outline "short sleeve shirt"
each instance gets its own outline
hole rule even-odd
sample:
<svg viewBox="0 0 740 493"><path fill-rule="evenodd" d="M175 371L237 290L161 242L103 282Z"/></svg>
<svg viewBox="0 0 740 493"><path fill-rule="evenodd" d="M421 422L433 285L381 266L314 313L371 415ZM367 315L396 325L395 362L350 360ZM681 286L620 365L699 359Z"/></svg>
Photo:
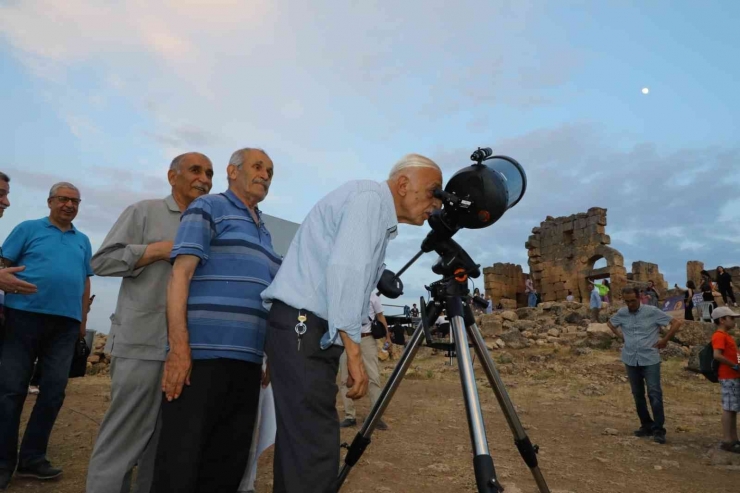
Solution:
<svg viewBox="0 0 740 493"><path fill-rule="evenodd" d="M738 353L737 345L734 339L730 335L725 332L718 330L713 334L711 342L713 349L721 350L724 357L739 364L740 364L740 357ZM729 366L725 364L719 364L718 375L720 380L728 379L728 380L740 378L740 372L734 370Z"/></svg>
<svg viewBox="0 0 740 493"><path fill-rule="evenodd" d="M383 309L382 304L379 297L374 291L371 295L369 305L368 317L365 322L361 328L361 333L370 333L371 329L372 319L373 321L378 313L383 313Z"/></svg>
<svg viewBox="0 0 740 493"><path fill-rule="evenodd" d="M73 227L64 233L49 221L49 217L40 219L25 221L15 227L2 245L2 256L17 266L25 266L25 270L16 274L19 279L36 285L38 289L36 293L28 295L6 293L5 305L10 308L37 313L67 317L78 321L82 321L82 299L87 278L94 275L91 265L92 249L88 237Z"/></svg>
<svg viewBox="0 0 740 493"><path fill-rule="evenodd" d="M653 346L659 341L660 328L669 325L673 318L654 306L642 305L633 313L626 307L622 308L609 320L614 327L620 327L624 335L625 342L622 352L622 361L628 366L648 366L660 363L660 357L659 350Z"/></svg>

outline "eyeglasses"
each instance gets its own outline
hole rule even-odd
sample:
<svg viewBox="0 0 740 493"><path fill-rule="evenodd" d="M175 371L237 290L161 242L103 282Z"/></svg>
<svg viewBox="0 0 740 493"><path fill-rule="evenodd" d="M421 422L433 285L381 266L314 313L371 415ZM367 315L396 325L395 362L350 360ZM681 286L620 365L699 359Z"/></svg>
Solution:
<svg viewBox="0 0 740 493"><path fill-rule="evenodd" d="M57 199L60 203L65 204L69 202L76 206L80 205L81 199L68 197L64 196L52 196L54 197L49 197L52 198Z"/></svg>

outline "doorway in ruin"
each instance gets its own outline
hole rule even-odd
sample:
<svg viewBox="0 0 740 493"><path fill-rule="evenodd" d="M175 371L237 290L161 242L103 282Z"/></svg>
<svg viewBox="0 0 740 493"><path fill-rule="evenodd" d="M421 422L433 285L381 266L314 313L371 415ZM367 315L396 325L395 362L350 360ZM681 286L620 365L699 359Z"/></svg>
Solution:
<svg viewBox="0 0 740 493"><path fill-rule="evenodd" d="M611 299L611 269L606 258L598 254L590 258L588 261L589 268L588 269L589 273L586 275L587 297L590 301L591 292L588 289L588 283L593 282L596 284L607 284L610 290L608 299ZM602 300L605 301L604 296L602 296Z"/></svg>

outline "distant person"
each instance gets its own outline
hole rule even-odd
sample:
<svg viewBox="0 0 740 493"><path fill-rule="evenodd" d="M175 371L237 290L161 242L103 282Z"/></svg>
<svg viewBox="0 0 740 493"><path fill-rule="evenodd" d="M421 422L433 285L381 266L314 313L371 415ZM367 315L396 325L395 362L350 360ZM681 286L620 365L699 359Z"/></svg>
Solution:
<svg viewBox="0 0 740 493"><path fill-rule="evenodd" d="M686 290L684 290L684 308L685 312L684 317L685 320L693 321L694 319L693 313L694 305L693 298L696 288L695 284L692 280L688 280L686 284ZM677 289L679 287L676 285Z"/></svg>
<svg viewBox="0 0 740 493"><path fill-rule="evenodd" d="M409 306L408 305L404 305L404 317L410 317L411 315L411 310Z"/></svg>
<svg viewBox="0 0 740 493"><path fill-rule="evenodd" d="M483 295L485 300L486 298L487 304L487 308L486 306L485 313L490 315L493 311L493 302L492 300L487 293Z"/></svg>
<svg viewBox="0 0 740 493"><path fill-rule="evenodd" d="M208 193L212 187L213 165L207 157L199 153L187 153L175 157L169 166L167 177L171 187L168 197L136 202L125 209L107 235L91 262L96 275L122 279L116 308L107 340L106 351L111 354L111 401L100 428L89 463L86 493L128 493L133 466L137 466L135 492L150 492L154 473L154 464L161 426L160 414L162 401L161 379L167 350L166 295L171 268L170 253L180 222L181 213L197 198Z"/></svg>
<svg viewBox="0 0 740 493"><path fill-rule="evenodd" d="M653 281L649 279L647 288L645 289L645 293L648 297L648 304L655 307L659 307L659 294L655 285Z"/></svg>
<svg viewBox="0 0 740 493"><path fill-rule="evenodd" d="M732 302L732 306L737 307L737 305L733 289L733 284L731 275L721 266L718 266L716 270L717 271L716 278L716 283L719 291L725 304L729 306L728 299Z"/></svg>
<svg viewBox="0 0 740 493"><path fill-rule="evenodd" d="M415 303L414 303L410 311L410 312L412 318L416 318L419 317L419 310L416 305Z"/></svg>
<svg viewBox="0 0 740 493"><path fill-rule="evenodd" d="M702 298L705 303L710 303L709 308L709 315L711 316L712 311L718 306L715 300L714 293L715 288L712 282L709 273L705 270L701 271L702 282L700 286L700 289L702 293Z"/></svg>
<svg viewBox="0 0 740 493"><path fill-rule="evenodd" d="M607 303L610 303L610 288L611 290L610 282L608 279L604 279L602 284L604 288L604 292L602 300Z"/></svg>
<svg viewBox="0 0 740 493"><path fill-rule="evenodd" d="M8 486L14 471L19 476L45 480L61 476L62 470L52 466L46 455L50 435L64 399L76 342L85 335L90 289L90 277L94 274L90 264L92 253L89 239L73 225L81 200L79 190L71 183L61 182L52 186L47 201L49 216L41 219L24 221L14 228L3 244L2 253L5 263L26 265L26 270L18 273L20 278L38 286L37 293L24 295L8 293L5 300L6 314L0 368L0 491ZM40 392L32 410L18 454L18 439L20 420L35 362L38 357L41 367Z"/></svg>
<svg viewBox="0 0 740 493"><path fill-rule="evenodd" d="M717 327L711 341L715 360L719 363L718 374L721 387L723 442L720 447L726 451L740 453L740 442L738 438L737 423L737 415L740 410L740 357L735 340L728 332L735 327L736 319L739 315L727 307L718 307L713 312L712 317Z"/></svg>
<svg viewBox="0 0 740 493"><path fill-rule="evenodd" d="M528 307L537 307L537 292L534 286L532 279L528 276L525 282L525 294L527 294L528 300Z"/></svg>
<svg viewBox="0 0 740 493"><path fill-rule="evenodd" d="M378 362L378 351L376 342L371 333L372 320L376 319L386 327L386 341L390 343L390 333L387 322L383 314L383 307L377 294L373 290L369 302L369 310L366 318L361 328L361 338L360 347L365 370L368 377L368 395L370 402L370 409L374 406L380 395L382 390L380 383L380 374ZM357 425L354 401L346 396L348 391L347 382L349 376L346 353L343 353L339 360L341 385L340 392L344 406L345 418L340 424L341 428L353 427ZM388 430L388 425L380 419L376 425L377 430Z"/></svg>
<svg viewBox="0 0 740 493"><path fill-rule="evenodd" d="M33 284L18 278L15 274L24 271L25 267L21 266L10 267L2 258L2 252L0 252L0 290L0 294L10 293L15 294L33 294L37 292L37 287ZM0 218L4 217L4 211L10 207L9 195L10 191L10 178L7 174L0 172ZM2 340L0 336L0 345Z"/></svg>
<svg viewBox="0 0 740 493"><path fill-rule="evenodd" d="M634 434L639 437L652 436L656 443L662 444L666 442L665 418L660 377L661 358L659 350L666 347L669 341L679 329L683 322L671 317L661 310L653 306L640 304L638 288L622 288L622 294L626 307L622 308L606 323L615 335L624 342L621 357L626 369L641 426ZM645 397L645 384L653 413L651 418ZM660 339L660 329L665 326L670 326L668 333Z"/></svg>
<svg viewBox="0 0 740 493"><path fill-rule="evenodd" d="M597 286L592 282L589 283L591 289L590 300L591 320L597 323L599 322L600 310L602 306L602 302L600 292Z"/></svg>
<svg viewBox="0 0 740 493"><path fill-rule="evenodd" d="M571 290L568 290L568 294L566 298L566 301L570 302L574 302L574 296Z"/></svg>

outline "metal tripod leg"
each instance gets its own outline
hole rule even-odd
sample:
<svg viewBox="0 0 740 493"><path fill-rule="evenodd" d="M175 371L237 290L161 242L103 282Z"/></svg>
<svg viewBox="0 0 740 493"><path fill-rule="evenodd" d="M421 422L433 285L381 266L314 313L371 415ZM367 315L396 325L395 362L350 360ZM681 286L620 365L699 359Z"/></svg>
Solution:
<svg viewBox="0 0 740 493"><path fill-rule="evenodd" d="M454 334L459 369L474 455L474 467L477 485L479 493L491 493L504 491L497 480L493 460L489 451L485 429L472 362L470 354L464 319L460 314L451 318L451 329ZM448 301L448 311L461 313L462 305L457 310L451 309ZM455 302L462 304L459 298Z"/></svg>
<svg viewBox="0 0 740 493"><path fill-rule="evenodd" d="M382 415L396 391L416 354L424 336L423 323L419 324L411 337L399 361L360 430L355 437L347 453L337 481L337 491L340 489L351 469L357 462L370 442L370 437Z"/></svg>
<svg viewBox="0 0 740 493"><path fill-rule="evenodd" d="M485 342L476 324L471 324L467 328L474 348L484 370L515 439L515 443L524 461L529 468L541 493L550 493L549 488L538 465L537 451L526 434L495 365L494 361L486 347Z"/></svg>

